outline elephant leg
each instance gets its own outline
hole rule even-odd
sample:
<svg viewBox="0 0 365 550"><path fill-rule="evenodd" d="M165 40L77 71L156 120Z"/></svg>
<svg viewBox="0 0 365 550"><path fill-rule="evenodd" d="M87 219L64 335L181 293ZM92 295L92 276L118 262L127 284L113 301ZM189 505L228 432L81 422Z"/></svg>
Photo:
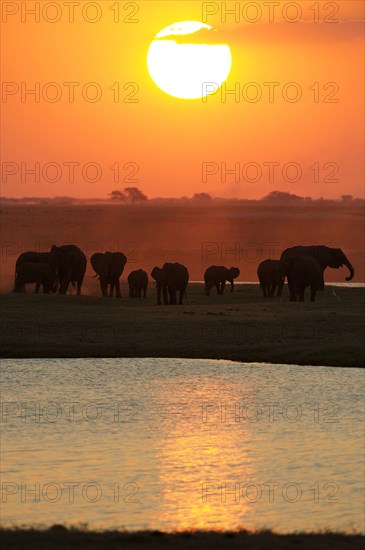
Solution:
<svg viewBox="0 0 365 550"><path fill-rule="evenodd" d="M226 284L225 280L224 282L223 280L221 283L221 293L223 296L225 288ZM233 292L233 290L231 287L231 292Z"/></svg>
<svg viewBox="0 0 365 550"><path fill-rule="evenodd" d="M183 300L185 293L186 292L182 289L180 289L179 292L179 305L182 305L183 304Z"/></svg>
<svg viewBox="0 0 365 550"><path fill-rule="evenodd" d="M161 305L161 287L158 283L157 285L157 301L158 305Z"/></svg>
<svg viewBox="0 0 365 550"><path fill-rule="evenodd" d="M133 298L133 293L131 285L129 285L129 298Z"/></svg>
<svg viewBox="0 0 365 550"><path fill-rule="evenodd" d="M165 305L169 305L168 289L166 285L164 285L162 289L163 299L164 306Z"/></svg>
<svg viewBox="0 0 365 550"><path fill-rule="evenodd" d="M67 280L63 280L60 285L59 294L63 295L67 294L68 289L70 281L66 279Z"/></svg>
<svg viewBox="0 0 365 550"><path fill-rule="evenodd" d="M117 278L114 283L115 288L116 292L116 296L117 298L121 298L120 283L119 278Z"/></svg>
<svg viewBox="0 0 365 550"><path fill-rule="evenodd" d="M43 282L39 283L41 284L43 289L43 293L49 294L50 292L51 284L49 283L51 282L46 279L41 281Z"/></svg>
<svg viewBox="0 0 365 550"><path fill-rule="evenodd" d="M303 287L299 289L299 300L300 302L304 302L304 298L305 288Z"/></svg>
<svg viewBox="0 0 365 550"><path fill-rule="evenodd" d="M143 297L146 298L146 292L147 288L145 285L143 288Z"/></svg>
<svg viewBox="0 0 365 550"><path fill-rule="evenodd" d="M77 295L79 296L81 295L81 291L83 280L84 279L79 279L81 280L77 280L76 283L77 291Z"/></svg>
<svg viewBox="0 0 365 550"><path fill-rule="evenodd" d="M261 286L264 298L265 297L267 297L267 293L266 286L265 284L261 284Z"/></svg>
<svg viewBox="0 0 365 550"><path fill-rule="evenodd" d="M62 275L62 279L60 282L60 287L59 294L67 294L68 289L72 278L72 267L68 267L63 270Z"/></svg>
<svg viewBox="0 0 365 550"><path fill-rule="evenodd" d="M43 284L43 292L49 294L51 294L52 288L52 282L49 280L45 280Z"/></svg>
<svg viewBox="0 0 365 550"><path fill-rule="evenodd" d="M35 293L38 294L41 284L41 281L39 280L36 281ZM43 286L43 292L45 292L44 285Z"/></svg>
<svg viewBox="0 0 365 550"><path fill-rule="evenodd" d="M316 289L317 289L316 285L311 285L311 301L313 302L315 301L316 293Z"/></svg>
<svg viewBox="0 0 365 550"><path fill-rule="evenodd" d="M218 283L214 286L216 286L217 294L218 296L220 293L220 283Z"/></svg>
<svg viewBox="0 0 365 550"><path fill-rule="evenodd" d="M170 304L175 305L177 304L176 293L176 289L174 288L169 287L168 289L170 301Z"/></svg>
<svg viewBox="0 0 365 550"><path fill-rule="evenodd" d="M208 296L210 295L210 291L213 285L212 283L208 282L206 282L205 287L205 295Z"/></svg>
<svg viewBox="0 0 365 550"><path fill-rule="evenodd" d="M289 283L290 303L291 302L296 302L297 300L297 288L295 287L293 283Z"/></svg>
<svg viewBox="0 0 365 550"><path fill-rule="evenodd" d="M108 294L107 289L108 286L104 277L100 277L100 284L101 290L103 297L107 297Z"/></svg>
<svg viewBox="0 0 365 550"><path fill-rule="evenodd" d="M276 285L277 287L276 283L272 283L269 294L269 297L273 297L276 289Z"/></svg>
<svg viewBox="0 0 365 550"><path fill-rule="evenodd" d="M277 295L280 297L282 296L282 292L284 284L284 280L278 284L278 291Z"/></svg>
<svg viewBox="0 0 365 550"><path fill-rule="evenodd" d="M18 278L15 281L14 289L13 292L18 293L24 293L26 292L25 285L20 282Z"/></svg>

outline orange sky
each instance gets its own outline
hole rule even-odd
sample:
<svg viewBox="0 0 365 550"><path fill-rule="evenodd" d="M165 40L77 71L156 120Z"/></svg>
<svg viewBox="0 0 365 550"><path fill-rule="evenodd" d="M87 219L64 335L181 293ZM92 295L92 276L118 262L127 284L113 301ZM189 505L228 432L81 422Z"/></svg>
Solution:
<svg viewBox="0 0 365 550"><path fill-rule="evenodd" d="M297 1L302 10L301 21L292 24L284 19L296 16L283 1L276 9L273 22L269 23L270 10L261 2L262 15L256 23L247 22L256 15L246 9L248 2L239 2L240 13L223 18L220 2L208 2L208 11L218 11L204 21L219 30L222 40L231 47L233 66L226 84L228 90L237 86L241 93L239 102L230 94L223 103L221 92L202 100L183 100L168 96L153 83L147 71L146 57L150 42L158 31L177 21L192 20L203 21L204 2L194 1L80 1L74 5L74 22L69 22L70 5L58 0L60 20L54 23L46 21L57 16L55 8L49 6L38 22L21 7L34 8L35 2L9 2L2 0L2 70L3 90L16 92L2 96L2 158L3 166L1 195L9 197L41 196L106 197L111 190L138 185L149 197L190 195L202 191L225 197L259 198L275 189L306 196L335 198L342 194L363 195L363 99L364 95L363 58L363 2L347 0L337 3L340 11L332 16L341 22L323 23L324 17L331 18L330 4L336 7L336 3ZM22 98L21 87L34 88L37 81L42 91L46 83L56 82L61 92L60 100L54 103L29 95ZM294 81L302 91L302 99L293 104L282 98L283 86ZM90 82L96 82L103 95L98 102L87 102L80 92ZM303 173L298 181L284 181L283 166L293 162L298 164ZM262 99L250 104L243 95L249 81L262 91ZM82 17L82 7L97 4L100 20L91 24ZM327 82L335 82L337 103L326 103L322 100L335 88L322 89ZM57 172L51 167L44 178L41 171L48 162L59 166L59 181L50 182ZM217 174L202 179L202 163L211 163ZM270 103L268 87L264 82L278 82L274 103ZM36 162L41 167L40 181L26 173ZM230 169L237 167L240 173L222 178L222 162ZM76 82L74 103L69 102L69 89L64 82ZM121 101L115 102L110 86L118 81ZM309 89L317 81L320 91L320 102L314 102L314 91ZM320 23L313 23L314 13L308 8L318 4ZM92 167L81 173L86 163L96 163L101 172L100 178ZM75 181L70 181L68 163L75 162ZM269 181L269 167L263 163L276 163L273 181ZM89 6L85 13L91 20L97 13L95 7ZM109 166L120 164L118 182ZM321 168L317 179L311 168L316 162ZM135 103L123 101L135 89ZM238 2L223 2L229 10ZM120 21L115 23L117 5L120 11ZM255 177L257 168L263 172L255 183ZM246 168L248 163L256 163L250 172ZM125 83L135 83L124 91ZM127 180L134 167L139 169ZM41 7L55 3L43 1ZM134 22L123 21L129 15Z"/></svg>

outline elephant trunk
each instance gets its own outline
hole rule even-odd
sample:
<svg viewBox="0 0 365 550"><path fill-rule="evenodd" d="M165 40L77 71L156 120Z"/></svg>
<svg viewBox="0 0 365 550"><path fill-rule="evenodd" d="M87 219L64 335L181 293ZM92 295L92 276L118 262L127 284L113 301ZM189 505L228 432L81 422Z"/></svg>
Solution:
<svg viewBox="0 0 365 550"><path fill-rule="evenodd" d="M350 273L348 277L345 278L347 282L353 279L354 275L354 269L351 263L346 259L347 260L343 262L346 267L348 268Z"/></svg>
<svg viewBox="0 0 365 550"><path fill-rule="evenodd" d="M157 297L158 305L161 305L161 293L162 289L160 284L158 282L157 284Z"/></svg>

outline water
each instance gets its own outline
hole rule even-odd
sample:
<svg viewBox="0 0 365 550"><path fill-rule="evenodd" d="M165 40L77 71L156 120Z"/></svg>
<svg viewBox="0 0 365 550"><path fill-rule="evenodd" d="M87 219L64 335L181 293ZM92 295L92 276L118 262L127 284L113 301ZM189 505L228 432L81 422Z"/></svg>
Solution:
<svg viewBox="0 0 365 550"><path fill-rule="evenodd" d="M166 530L199 529L271 528L279 531L335 529L364 531L363 514L364 497L363 485L364 371L358 369L260 364L243 364L226 361L174 359L28 359L2 361L2 524L13 525L87 524L93 528L157 529Z"/></svg>

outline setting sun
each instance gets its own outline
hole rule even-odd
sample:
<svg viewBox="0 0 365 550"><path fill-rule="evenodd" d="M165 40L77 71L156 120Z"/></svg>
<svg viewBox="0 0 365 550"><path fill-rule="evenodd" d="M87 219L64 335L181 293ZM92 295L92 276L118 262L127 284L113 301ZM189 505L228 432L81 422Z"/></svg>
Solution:
<svg viewBox="0 0 365 550"><path fill-rule="evenodd" d="M365 287L364 100L364 1L268 0L0 0L1 39L0 290L1 461L2 465L0 535L6 549L94 550L100 548L139 550L246 548L265 550L365 549L363 461L365 405L363 328Z"/></svg>
<svg viewBox="0 0 365 550"><path fill-rule="evenodd" d="M151 77L158 87L171 96L184 99L196 99L208 95L225 81L230 72L232 60L229 46L215 41L214 30L211 26L195 21L185 21L172 24L158 33L150 46L147 59L148 69Z"/></svg>

